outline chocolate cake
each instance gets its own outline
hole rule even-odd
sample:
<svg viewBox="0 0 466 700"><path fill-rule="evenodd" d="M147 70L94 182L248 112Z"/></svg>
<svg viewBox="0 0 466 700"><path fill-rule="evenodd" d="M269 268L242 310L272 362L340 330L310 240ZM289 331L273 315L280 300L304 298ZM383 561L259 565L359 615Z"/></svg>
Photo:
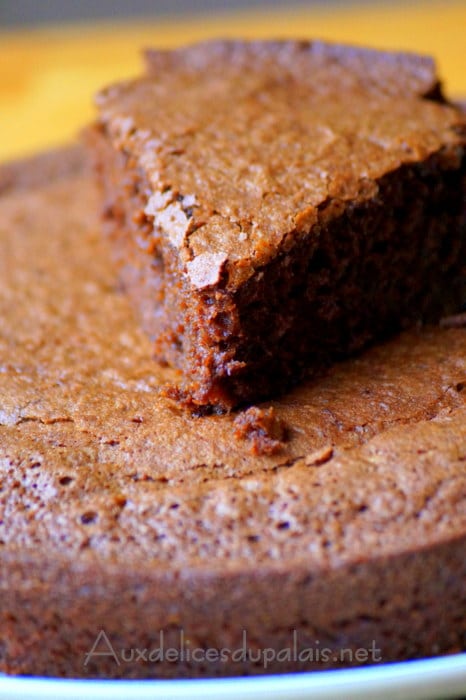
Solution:
<svg viewBox="0 0 466 700"><path fill-rule="evenodd" d="M277 400L234 413L197 418L166 396L161 387L181 381L175 370L154 364L152 344L142 331L116 279L107 242L101 238L97 190L78 153L64 152L2 171L0 208L0 670L9 673L77 677L138 677L203 676L318 669L441 654L465 649L466 617L466 330L459 317L440 326L414 330L333 367ZM253 448L261 436L279 444L269 451Z"/></svg>
<svg viewBox="0 0 466 700"><path fill-rule="evenodd" d="M317 42L207 42L174 51L149 51L147 76L106 88L98 98L100 121L90 136L104 191L105 217L124 286L153 342L157 358L182 370L185 378L178 395L191 403L226 408L278 394L301 376L416 321L432 318L465 299L466 228L464 195L466 134L464 115L443 97L432 59L415 55L358 49Z"/></svg>

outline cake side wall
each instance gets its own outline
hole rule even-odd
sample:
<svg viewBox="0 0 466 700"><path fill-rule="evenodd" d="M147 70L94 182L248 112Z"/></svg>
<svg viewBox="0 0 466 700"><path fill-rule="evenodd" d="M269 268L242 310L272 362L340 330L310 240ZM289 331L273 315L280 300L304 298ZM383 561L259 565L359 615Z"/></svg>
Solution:
<svg viewBox="0 0 466 700"><path fill-rule="evenodd" d="M219 676L313 670L392 661L457 652L465 649L466 619L464 536L419 551L405 551L396 556L358 560L329 571L310 570L303 560L280 567L231 571L225 570L145 571L144 567L106 568L104 562L40 560L33 554L10 560L3 554L0 581L0 669L7 673L73 677L131 678Z"/></svg>

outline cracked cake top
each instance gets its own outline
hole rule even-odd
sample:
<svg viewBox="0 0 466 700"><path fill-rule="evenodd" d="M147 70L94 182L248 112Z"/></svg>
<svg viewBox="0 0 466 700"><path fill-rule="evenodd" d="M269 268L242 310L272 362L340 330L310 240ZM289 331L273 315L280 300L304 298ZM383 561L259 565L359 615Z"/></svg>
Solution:
<svg viewBox="0 0 466 700"><path fill-rule="evenodd" d="M151 51L147 53L148 72L144 77L117 84L102 91L97 98L101 121L116 146L135 156L152 189L146 213L179 252L194 288L214 284L224 268L233 287L243 281L294 239L309 232L318 212L331 200L367 199L377 193L377 179L405 163L420 161L444 149L454 161L455 147L462 143L458 128L460 112L443 101L432 59L411 54L373 51L316 42L249 42L222 41L209 42L174 51Z"/></svg>

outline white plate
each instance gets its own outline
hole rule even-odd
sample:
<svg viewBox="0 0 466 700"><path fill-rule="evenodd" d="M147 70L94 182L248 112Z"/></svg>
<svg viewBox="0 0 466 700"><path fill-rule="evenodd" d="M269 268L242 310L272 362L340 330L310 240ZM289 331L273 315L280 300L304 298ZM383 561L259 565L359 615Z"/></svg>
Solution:
<svg viewBox="0 0 466 700"><path fill-rule="evenodd" d="M149 700L210 700L226 699L257 700L354 700L423 700L466 697L466 653L444 657L354 669L257 677L195 680L141 681L112 681L70 680L0 676L0 700Z"/></svg>

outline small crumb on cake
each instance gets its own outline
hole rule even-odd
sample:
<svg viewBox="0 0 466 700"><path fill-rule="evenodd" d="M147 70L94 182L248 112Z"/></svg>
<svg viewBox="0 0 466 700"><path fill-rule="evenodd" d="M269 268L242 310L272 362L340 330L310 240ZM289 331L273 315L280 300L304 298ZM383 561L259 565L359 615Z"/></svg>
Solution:
<svg viewBox="0 0 466 700"><path fill-rule="evenodd" d="M251 453L257 455L269 455L276 454L282 450L287 439L287 432L285 424L276 414L275 408L271 407L267 409L252 406L239 414L234 421L235 428L234 434L237 439L245 439L251 441Z"/></svg>

